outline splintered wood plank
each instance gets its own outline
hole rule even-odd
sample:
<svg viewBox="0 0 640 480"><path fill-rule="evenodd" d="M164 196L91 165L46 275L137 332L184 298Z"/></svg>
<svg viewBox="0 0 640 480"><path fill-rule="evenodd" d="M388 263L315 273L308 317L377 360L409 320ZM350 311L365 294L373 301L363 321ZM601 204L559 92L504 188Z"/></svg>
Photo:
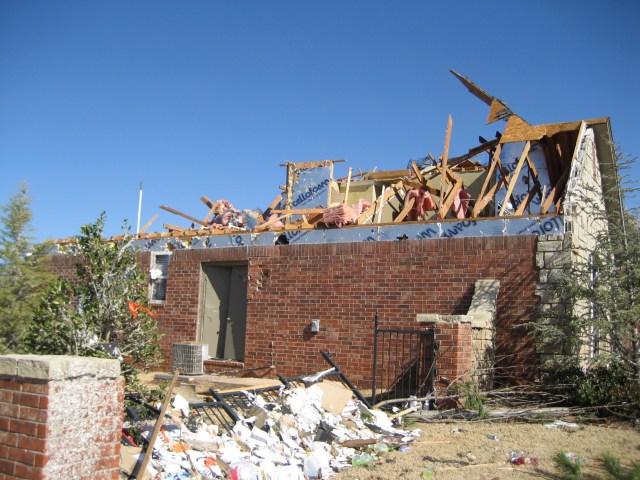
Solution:
<svg viewBox="0 0 640 480"><path fill-rule="evenodd" d="M153 452L155 442L160 432L164 420L165 414L169 406L174 388L177 382L179 375L179 370L176 369L168 388L159 414L154 427L153 431L145 452L142 462L135 467L132 476L135 475L136 480L141 480L146 472L146 469Z"/></svg>
<svg viewBox="0 0 640 480"><path fill-rule="evenodd" d="M139 230L138 234L143 234L151 225L158 217L158 214L156 214Z"/></svg>
<svg viewBox="0 0 640 480"><path fill-rule="evenodd" d="M167 206L162 205L159 207L171 213L173 213L187 219L204 226L208 226L206 223L196 218L179 211Z"/></svg>
<svg viewBox="0 0 640 480"><path fill-rule="evenodd" d="M564 189L570 173L570 169L565 169L562 176L560 178L556 183L549 193L543 204L541 208L541 213L544 214L548 213L550 206L555 202L556 198L559 200Z"/></svg>
<svg viewBox="0 0 640 480"><path fill-rule="evenodd" d="M447 198L445 202L441 204L439 211L439 215L441 219L444 219L449 211L457 194L462 187L463 183L462 179L458 179L453 187L447 195Z"/></svg>
<svg viewBox="0 0 640 480"><path fill-rule="evenodd" d="M403 208L394 221L394 223L399 223L403 221L406 217L414 205L415 203L415 198L411 198L408 202L405 202L405 204Z"/></svg>
<svg viewBox="0 0 640 480"><path fill-rule="evenodd" d="M536 195L541 193L540 187L539 183L536 182L533 188L531 188L527 194L523 199L518 207L514 213L515 216L521 216Z"/></svg>
<svg viewBox="0 0 640 480"><path fill-rule="evenodd" d="M349 167L348 172L347 182L346 185L344 199L343 204L345 204L348 202L348 198L352 174L352 169L353 168Z"/></svg>
<svg viewBox="0 0 640 480"><path fill-rule="evenodd" d="M216 210L216 208L218 207L214 206L212 207L211 207L204 219L204 220L206 223L210 222L211 218L214 214Z"/></svg>
<svg viewBox="0 0 640 480"><path fill-rule="evenodd" d="M448 117L447 127L445 135L445 139L444 146L441 163L442 169L443 172L447 172L447 166L450 143L452 127L452 117L450 114ZM441 179L440 192L446 192L448 188L447 185L447 178L446 174L442 174ZM440 195L440 206L441 210L444 202L444 195Z"/></svg>
<svg viewBox="0 0 640 480"><path fill-rule="evenodd" d="M484 198L476 202L476 207L478 208L478 212L482 211L487 205L494 197L497 190L501 188L505 183L504 179L500 177L500 180L494 184L491 188L487 193ZM475 206L474 209L475 211Z"/></svg>
<svg viewBox="0 0 640 480"><path fill-rule="evenodd" d="M425 184L424 179L421 172L416 163L417 162L412 162L411 164L411 168L418 180L421 184Z"/></svg>
<svg viewBox="0 0 640 480"><path fill-rule="evenodd" d="M163 223L163 228L164 228L171 231L182 231L186 230L186 228L165 223L164 225Z"/></svg>
<svg viewBox="0 0 640 480"><path fill-rule="evenodd" d="M408 169L401 170L397 170L374 172L367 172L363 173L368 179L375 180L391 180L404 177L410 175L411 171Z"/></svg>
<svg viewBox="0 0 640 480"><path fill-rule="evenodd" d="M506 185L510 177L502 165L500 160L497 156L494 161L497 167L501 174L500 178L490 189L482 200L477 201L476 204L478 207L478 212L485 208L488 203L494 198L497 191L504 185Z"/></svg>
<svg viewBox="0 0 640 480"><path fill-rule="evenodd" d="M201 196L200 199L209 209L213 208L213 202L205 196Z"/></svg>
<svg viewBox="0 0 640 480"><path fill-rule="evenodd" d="M516 167L508 183L507 192L505 196L505 200L499 213L498 216L503 216L506 209L508 203L507 199L511 197L514 188L519 178L520 172L530 149L531 143L530 141L527 141L524 148L522 153L519 159Z"/></svg>
<svg viewBox="0 0 640 480"><path fill-rule="evenodd" d="M254 227L253 231L257 231L255 232L261 231L274 224L281 220L285 219L291 215L293 214L291 213L284 213L286 214L278 215L273 217L261 224Z"/></svg>
<svg viewBox="0 0 640 480"><path fill-rule="evenodd" d="M499 162L499 158L501 153L502 145L498 144L495 151L490 164L489 170L487 173L476 203L474 206L471 216L473 218L477 218L477 217L484 207L483 205L481 208L481 204L486 205L490 199L485 201L484 196L490 183L496 168L497 162Z"/></svg>
<svg viewBox="0 0 640 480"><path fill-rule="evenodd" d="M484 152L490 153L491 149L499 145L499 139L495 139L483 143L479 146L469 150L467 154L461 156L449 159L451 163L455 162L457 164L463 162L472 158Z"/></svg>
<svg viewBox="0 0 640 480"><path fill-rule="evenodd" d="M444 177L446 172L446 177L454 182L461 180L461 177L455 172L448 167L447 167L443 169L441 165L436 165L435 168L435 172L433 172L439 174Z"/></svg>
<svg viewBox="0 0 640 480"><path fill-rule="evenodd" d="M403 202L406 194L404 186L404 182L402 185L398 186L398 184L393 185L390 187L394 192L397 198L400 202Z"/></svg>
<svg viewBox="0 0 640 480"><path fill-rule="evenodd" d="M420 183L416 181L408 180L403 180L403 187L406 189L423 189L428 190L431 194L436 196L440 196L440 191L429 184L429 180L428 179L426 185Z"/></svg>

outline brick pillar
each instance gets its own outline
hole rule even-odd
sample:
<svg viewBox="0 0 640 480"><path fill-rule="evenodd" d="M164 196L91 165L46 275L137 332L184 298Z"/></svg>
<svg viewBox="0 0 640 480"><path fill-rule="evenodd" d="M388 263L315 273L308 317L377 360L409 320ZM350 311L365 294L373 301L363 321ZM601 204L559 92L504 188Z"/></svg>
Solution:
<svg viewBox="0 0 640 480"><path fill-rule="evenodd" d="M123 384L118 360L63 356L8 355L0 357L0 479L12 478L31 479L119 479L120 440L123 416Z"/></svg>
<svg viewBox="0 0 640 480"><path fill-rule="evenodd" d="M428 327L435 329L435 339L439 346L436 355L436 367L438 374L435 379L435 388L438 396L447 396L446 388L453 382L458 383L470 380L473 367L472 357L473 351L473 343L472 320L470 316L462 315L418 314L416 320Z"/></svg>

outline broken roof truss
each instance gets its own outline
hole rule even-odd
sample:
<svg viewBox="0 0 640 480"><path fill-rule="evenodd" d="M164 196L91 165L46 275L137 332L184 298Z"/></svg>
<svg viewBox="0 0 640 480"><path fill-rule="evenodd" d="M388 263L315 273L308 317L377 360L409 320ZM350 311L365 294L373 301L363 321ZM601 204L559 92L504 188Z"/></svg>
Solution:
<svg viewBox="0 0 640 480"><path fill-rule="evenodd" d="M257 234L269 232L290 238L304 231L373 225L382 226L438 224L441 233L447 222L536 218L538 222L546 216L557 216L563 214L563 201L573 161L579 147L579 141L588 126L605 124L608 129L608 119L603 119L543 125L531 125L517 115L502 101L490 95L466 78L452 70L453 74L477 97L489 106L487 124L501 120L506 122L503 132L496 132L496 138L489 140L479 137L480 143L461 156L449 157L449 150L454 121L449 116L445 132L443 150L437 159L430 153L422 160L411 162L405 169L389 171L371 171L354 173L350 167L347 178L333 179L334 163L345 160L333 160L299 163L286 163L286 184L264 212L239 211L227 200L213 202L203 195L201 199L208 212L201 218L183 213L163 204L160 208L192 222L188 228L164 223L165 233L144 233L155 217L136 235L141 239L200 237L214 237L218 235ZM206 246L217 245L216 240L207 240Z"/></svg>

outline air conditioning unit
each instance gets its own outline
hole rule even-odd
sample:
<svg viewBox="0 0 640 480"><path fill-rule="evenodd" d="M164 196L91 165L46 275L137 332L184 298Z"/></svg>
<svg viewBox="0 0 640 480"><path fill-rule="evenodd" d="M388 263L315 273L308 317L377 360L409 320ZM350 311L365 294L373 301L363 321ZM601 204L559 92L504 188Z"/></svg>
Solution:
<svg viewBox="0 0 640 480"><path fill-rule="evenodd" d="M203 359L208 358L208 344L192 342L185 343L173 343L173 370L179 370L180 373L186 375L200 375L204 373Z"/></svg>

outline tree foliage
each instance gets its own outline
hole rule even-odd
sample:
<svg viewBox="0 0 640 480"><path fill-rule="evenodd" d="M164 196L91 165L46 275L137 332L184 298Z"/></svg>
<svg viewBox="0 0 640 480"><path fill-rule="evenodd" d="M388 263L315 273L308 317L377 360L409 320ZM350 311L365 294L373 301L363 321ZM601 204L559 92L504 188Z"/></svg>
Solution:
<svg viewBox="0 0 640 480"><path fill-rule="evenodd" d="M122 361L122 372L128 380L133 380L140 367L156 364L160 359L159 333L155 321L145 309L130 309L130 303L147 306L147 278L139 267L137 253L131 244L131 237L119 241L105 242L102 237L105 216L104 212L95 223L83 226L80 234L67 252L77 258L76 276L73 280L60 279L53 284L41 301L28 328L23 344L26 351L41 354L64 354L90 356L118 356ZM123 228L126 234L128 229L126 223Z"/></svg>
<svg viewBox="0 0 640 480"><path fill-rule="evenodd" d="M31 224L33 215L30 207L31 201L27 184L23 183L7 204L1 207L0 226L0 353L4 353L17 351L22 333L31 318L33 310L51 278L46 272L44 262L45 246L35 244L33 238L28 235L33 231Z"/></svg>

